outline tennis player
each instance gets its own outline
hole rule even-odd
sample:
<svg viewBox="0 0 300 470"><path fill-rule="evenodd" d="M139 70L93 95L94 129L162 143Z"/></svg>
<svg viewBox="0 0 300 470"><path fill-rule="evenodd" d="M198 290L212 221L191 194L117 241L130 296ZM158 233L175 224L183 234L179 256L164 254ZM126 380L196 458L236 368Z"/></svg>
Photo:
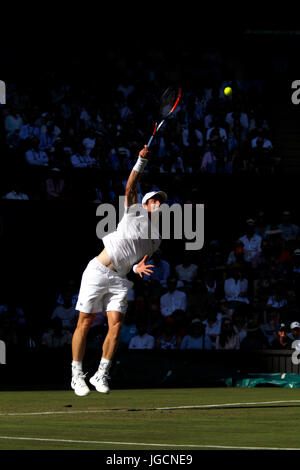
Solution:
<svg viewBox="0 0 300 470"><path fill-rule="evenodd" d="M102 347L102 355L98 370L90 379L90 383L95 387L98 392L109 393L108 375L114 354L118 346L121 331L127 307L127 295L133 284L126 276L132 270L142 278L144 274L151 276L153 265L147 265L146 262L159 247L161 242L157 221L153 228L151 213L159 211L159 206L167 200L167 195L162 191L153 191L146 194L142 200L142 205L138 204L137 185L150 156L147 145L139 153L138 159L130 174L125 191L125 209L124 214L115 231L103 237L104 249L100 254L89 262L83 274L76 309L80 312L76 329L72 339L72 377L71 386L77 396L86 396L91 392L85 380L86 374L83 373L82 364L85 352L87 334L98 312L107 311L108 331ZM140 236L144 233L149 234L149 226L151 226L150 236Z"/></svg>

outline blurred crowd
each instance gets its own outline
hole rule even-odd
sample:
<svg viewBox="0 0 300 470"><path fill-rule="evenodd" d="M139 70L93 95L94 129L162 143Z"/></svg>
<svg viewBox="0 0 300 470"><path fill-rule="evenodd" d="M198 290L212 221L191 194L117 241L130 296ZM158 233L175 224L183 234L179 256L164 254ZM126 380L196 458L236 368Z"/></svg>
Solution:
<svg viewBox="0 0 300 470"><path fill-rule="evenodd" d="M196 256L193 251L182 251L182 259L176 262L173 255L166 256L163 248L157 251L149 262L155 266L153 275L142 278L132 273L128 275L134 282L134 287L129 291L128 306L120 342L120 348L131 349L245 349L249 350L270 349L291 349L293 341L300 338L300 229L289 210L284 210L278 217L277 223L268 220L268 215L261 211L246 220L240 228L240 236L230 244L220 240L209 240ZM28 318L21 305L12 298L0 305L0 337L12 344L47 348L70 347L73 332L77 321L78 313L75 309L79 286L74 280L67 280L60 290L53 290L56 296L52 313L43 323ZM105 312L98 312L89 335L88 347L100 349L107 331L107 321Z"/></svg>
<svg viewBox="0 0 300 470"><path fill-rule="evenodd" d="M129 303L119 348L198 349L236 349L289 348L293 339L300 334L299 290L300 268L300 247L299 220L288 209L274 219L262 211L245 218L237 240L227 231L227 239L205 240L204 248L197 253L181 251L182 259L177 261L163 248L148 261L156 266L151 279L133 277L135 284L129 295ZM70 64L70 79L61 78L59 73L47 72L43 79L44 89L36 91L30 82L19 84L7 83L7 106L0 108L3 124L0 130L2 180L1 199L101 202L117 204L139 151L151 135L157 115L159 98L169 82L163 73L165 57L154 54L148 68L140 60L129 64L121 57L112 57L109 65L110 77L104 87L90 73L88 81L78 77L76 60ZM164 185L169 197L168 203L196 203L197 187L186 187L188 175L199 177L209 173L269 175L280 171L280 156L273 144L272 126L264 102L264 81L232 77L229 81L218 60L208 54L201 70L207 77L183 83L183 98L173 117L162 129L151 149L152 159L138 188L139 199L148 191L158 189L155 185L161 175L169 184ZM75 307L79 286L73 279L67 279L54 301L55 307L42 330L16 299L3 297L0 301L0 338L11 344L46 348L69 347L77 318ZM107 328L105 312L99 312L89 335L89 347L101 347ZM227 85L234 91L228 97L223 94Z"/></svg>
<svg viewBox="0 0 300 470"><path fill-rule="evenodd" d="M12 199L73 200L79 198L90 201L103 199L108 202L109 192L120 179L125 178L135 163L138 152L151 135L154 123L157 118L160 97L166 86L170 84L160 71L164 58L160 57L151 70L145 70L145 64L123 64L110 75L114 77L106 88L91 77L90 82L68 79L56 72L49 72L42 77L44 88L38 92L33 85L7 83L7 105L1 108L2 121L1 138L2 168L8 172L9 178L3 186L1 197ZM213 57L206 65L207 74L214 72L214 79L183 82L183 98L173 117L162 129L152 147L153 157L150 172L154 173L182 175L186 174L223 173L271 174L279 170L281 158L273 144L273 137L267 107L264 102L264 81L233 78L229 81L221 67L217 67ZM99 175L108 174L107 187L99 187ZM78 193L77 179L82 180L86 190ZM223 89L229 85L234 92L226 97ZM86 172L92 167L94 178L90 178L91 172ZM75 68L73 78L78 74Z"/></svg>

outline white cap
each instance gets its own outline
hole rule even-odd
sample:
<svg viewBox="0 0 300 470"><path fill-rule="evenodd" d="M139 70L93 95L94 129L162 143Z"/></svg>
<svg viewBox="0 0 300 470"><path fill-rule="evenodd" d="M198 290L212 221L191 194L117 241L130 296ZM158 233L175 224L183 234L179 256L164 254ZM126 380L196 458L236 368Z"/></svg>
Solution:
<svg viewBox="0 0 300 470"><path fill-rule="evenodd" d="M142 203L143 204L147 202L147 201L155 195L158 195L162 196L163 200L163 202L166 202L167 200L167 194L165 192L161 191L152 191L147 193L143 196Z"/></svg>
<svg viewBox="0 0 300 470"><path fill-rule="evenodd" d="M298 322L292 322L290 325L290 329L300 328L300 323Z"/></svg>

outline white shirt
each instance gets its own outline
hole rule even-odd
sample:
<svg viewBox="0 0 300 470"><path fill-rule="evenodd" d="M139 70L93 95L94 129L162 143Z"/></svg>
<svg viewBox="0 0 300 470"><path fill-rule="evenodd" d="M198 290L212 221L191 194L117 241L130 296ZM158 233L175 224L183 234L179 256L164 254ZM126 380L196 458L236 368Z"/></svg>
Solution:
<svg viewBox="0 0 300 470"><path fill-rule="evenodd" d="M180 347L181 350L186 350L186 349L190 350L197 349L207 349L211 350L213 348L213 344L210 339L209 336L205 335L200 337L195 338L190 335L185 335L182 340Z"/></svg>
<svg viewBox="0 0 300 470"><path fill-rule="evenodd" d="M262 147L265 148L272 148L272 144L270 140L264 138L263 140L263 144ZM257 143L258 137L257 137L251 140L251 146L252 148L256 148L257 147Z"/></svg>
<svg viewBox="0 0 300 470"><path fill-rule="evenodd" d="M213 119L213 116L211 114L207 114L204 119L204 126L207 130L209 128L211 123Z"/></svg>
<svg viewBox="0 0 300 470"><path fill-rule="evenodd" d="M86 150L86 154L87 156L89 155L91 151L95 146L96 141L95 138L92 139L88 137L87 137L83 139L82 143L84 146Z"/></svg>
<svg viewBox="0 0 300 470"><path fill-rule="evenodd" d="M126 276L134 264L141 260L147 253L151 259L152 254L158 249L161 243L158 227L154 222L153 212L152 219L153 223L150 224L147 210L143 208L141 204L135 204L129 207L125 207L125 212L115 231L103 237L103 243L117 272L122 276ZM148 228L151 227L151 239L148 235Z"/></svg>
<svg viewBox="0 0 300 470"><path fill-rule="evenodd" d="M256 234L254 234L250 240L248 239L247 235L243 235L245 236L239 238L244 244L244 251L245 255L244 257L245 261L250 262L256 254L257 253L262 250L261 249L261 245L262 237Z"/></svg>
<svg viewBox="0 0 300 470"><path fill-rule="evenodd" d="M72 306L67 309L66 308L62 306L57 306L59 307L56 307L51 317L51 319L53 319L57 317L61 319L62 323L63 328L73 328L75 325L77 317L76 311L74 307Z"/></svg>
<svg viewBox="0 0 300 470"><path fill-rule="evenodd" d="M8 134L10 134L21 128L23 121L20 115L18 114L17 113L17 117L10 115L6 116L5 121L5 130L6 130Z"/></svg>
<svg viewBox="0 0 300 470"><path fill-rule="evenodd" d="M25 200L29 200L29 196L24 193L18 193L14 190L8 193L4 196L3 195L3 199L14 199Z"/></svg>
<svg viewBox="0 0 300 470"><path fill-rule="evenodd" d="M225 130L226 129L220 128L219 129L219 134L223 141L227 140L227 134ZM211 133L215 128L216 127L212 127L208 129L206 136L206 137L207 142L210 138Z"/></svg>
<svg viewBox="0 0 300 470"><path fill-rule="evenodd" d="M193 264L189 265L190 266L185 267L181 264L175 267L175 270L178 275L178 278L183 281L190 282L192 282L195 277L196 277L197 273L197 269L198 269L197 265Z"/></svg>
<svg viewBox="0 0 300 470"><path fill-rule="evenodd" d="M276 300L274 296L272 296L268 299L267 306L273 306L271 307L278 309L276 308L281 308L285 306L287 304L287 300L286 299L282 299L281 301Z"/></svg>
<svg viewBox="0 0 300 470"><path fill-rule="evenodd" d="M132 338L131 338L128 349L153 349L155 344L155 340L154 337L146 333L143 336L137 335Z"/></svg>
<svg viewBox="0 0 300 470"><path fill-rule="evenodd" d="M248 289L248 283L247 279L242 279L237 281L237 282L232 278L230 278L225 280L224 285L224 289L227 302L228 301L238 301L242 302L249 303L249 300L245 297L240 297L239 294L247 293Z"/></svg>
<svg viewBox="0 0 300 470"><path fill-rule="evenodd" d="M161 314L165 317L170 316L175 310L179 309L185 311L187 306L187 297L185 293L181 291L177 290L176 290L172 293L168 292L161 297L160 300L160 308Z"/></svg>
<svg viewBox="0 0 300 470"><path fill-rule="evenodd" d="M49 160L47 155L44 151L40 150L37 151L33 149L26 151L25 156L27 162L32 165L43 166L48 166L48 160Z"/></svg>
<svg viewBox="0 0 300 470"><path fill-rule="evenodd" d="M78 154L75 154L71 156L71 162L73 167L82 168L92 167L95 166L96 162L97 161L93 158L89 156L82 156Z"/></svg>
<svg viewBox="0 0 300 470"><path fill-rule="evenodd" d="M190 144L189 134L189 130L188 127L184 127L182 130L182 142L184 146L188 147ZM196 129L194 129L194 136L196 137L197 141L197 146L203 146L204 142L204 138L202 133L200 130Z"/></svg>
<svg viewBox="0 0 300 470"><path fill-rule="evenodd" d="M234 325L233 324L233 328L236 334L238 334L240 343L244 340L243 339L247 336L247 332L243 327L241 330L237 330L239 329Z"/></svg>
<svg viewBox="0 0 300 470"><path fill-rule="evenodd" d="M248 117L246 113L241 112L240 115L240 125L246 129L248 129L249 125ZM231 126L233 126L234 122L233 116L233 112L226 114L226 116L225 121Z"/></svg>
<svg viewBox="0 0 300 470"><path fill-rule="evenodd" d="M205 332L206 335L219 335L221 331L221 327L223 315L220 313L218 313L217 316L216 320L213 324L209 324L207 319L203 321L203 324L206 325Z"/></svg>
<svg viewBox="0 0 300 470"><path fill-rule="evenodd" d="M45 346L52 348L57 348L62 347L66 345L70 345L72 341L72 335L70 331L63 330L61 335L57 336L55 335L53 330L50 330L43 334L42 339L42 344Z"/></svg>
<svg viewBox="0 0 300 470"><path fill-rule="evenodd" d="M19 134L19 138L22 140L24 140L30 137L34 136L38 138L39 138L40 131L38 127L34 127L29 124L23 124L21 128Z"/></svg>

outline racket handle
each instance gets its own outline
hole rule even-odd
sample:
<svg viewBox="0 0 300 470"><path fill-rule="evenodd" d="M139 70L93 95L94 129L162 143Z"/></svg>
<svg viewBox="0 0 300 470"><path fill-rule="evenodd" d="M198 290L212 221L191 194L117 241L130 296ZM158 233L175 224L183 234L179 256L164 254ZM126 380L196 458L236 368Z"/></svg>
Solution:
<svg viewBox="0 0 300 470"><path fill-rule="evenodd" d="M154 136L155 135L152 135L149 140L147 144L147 145L148 150L153 140Z"/></svg>

